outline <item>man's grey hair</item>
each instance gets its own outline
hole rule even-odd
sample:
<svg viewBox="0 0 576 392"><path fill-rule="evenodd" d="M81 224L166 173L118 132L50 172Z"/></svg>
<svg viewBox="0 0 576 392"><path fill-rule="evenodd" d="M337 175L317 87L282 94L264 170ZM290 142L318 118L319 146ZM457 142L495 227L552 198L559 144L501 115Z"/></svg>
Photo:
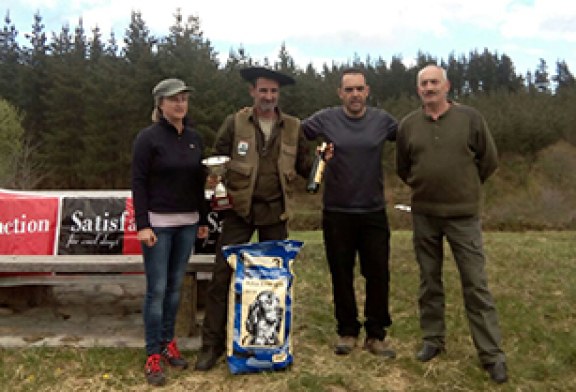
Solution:
<svg viewBox="0 0 576 392"><path fill-rule="evenodd" d="M424 70L429 67L434 67L441 70L442 72L442 76L444 80L448 80L447 75L447 71L443 68L434 64L430 64L425 66L418 72L417 77L417 81L419 81Z"/></svg>

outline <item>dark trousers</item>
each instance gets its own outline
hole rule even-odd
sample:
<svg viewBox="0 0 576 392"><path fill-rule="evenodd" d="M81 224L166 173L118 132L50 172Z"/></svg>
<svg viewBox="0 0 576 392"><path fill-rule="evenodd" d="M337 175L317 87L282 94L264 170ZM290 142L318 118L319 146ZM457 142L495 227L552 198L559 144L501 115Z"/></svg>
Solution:
<svg viewBox="0 0 576 392"><path fill-rule="evenodd" d="M232 211L227 211L222 223L222 231L217 242L215 262L215 267L212 278L208 285L205 307L206 311L202 331L202 343L204 347L215 347L219 349L224 349L226 340L226 330L229 286L233 270L224 258L221 250L223 246L248 243L256 230L258 235L258 241L279 240L286 239L288 235L286 221L271 225L258 226L251 224Z"/></svg>
<svg viewBox="0 0 576 392"><path fill-rule="evenodd" d="M423 332L423 339L437 346L443 347L445 338L445 299L442 276L443 264L443 238L446 237L456 263L460 276L465 308L473 341L483 364L505 361L504 354L500 348L501 335L494 301L488 288L482 240L480 217L441 218L413 213L414 241L415 252L420 269L420 290L419 297L420 325Z"/></svg>
<svg viewBox="0 0 576 392"><path fill-rule="evenodd" d="M365 213L347 213L328 211L323 211L323 232L326 255L330 270L332 282L335 317L337 322L337 333L341 336L358 336L362 325L359 320L354 288L354 269L357 254L359 258L360 271L365 280L365 286L364 327L368 338L384 339L386 332L385 328L391 325L391 320L389 312L389 251L390 233L386 211L382 210L377 212Z"/></svg>

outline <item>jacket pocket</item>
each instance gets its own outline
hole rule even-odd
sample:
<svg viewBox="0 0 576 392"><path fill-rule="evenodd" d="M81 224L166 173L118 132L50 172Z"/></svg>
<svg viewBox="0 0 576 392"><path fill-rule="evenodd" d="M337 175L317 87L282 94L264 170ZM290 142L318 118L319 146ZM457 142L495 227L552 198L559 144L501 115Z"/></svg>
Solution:
<svg viewBox="0 0 576 392"><path fill-rule="evenodd" d="M282 160L282 165L281 169L286 181L289 183L293 182L297 178L297 174L295 169L297 150L297 146L288 145L286 144L282 144L282 154L285 159Z"/></svg>
<svg viewBox="0 0 576 392"><path fill-rule="evenodd" d="M297 146L295 145L290 145L282 143L282 152L286 154L290 157L295 157L297 153Z"/></svg>
<svg viewBox="0 0 576 392"><path fill-rule="evenodd" d="M226 178L226 185L229 189L234 190L239 190L247 188L250 184L250 181L253 168L250 164L233 160L231 160L228 165L227 169Z"/></svg>

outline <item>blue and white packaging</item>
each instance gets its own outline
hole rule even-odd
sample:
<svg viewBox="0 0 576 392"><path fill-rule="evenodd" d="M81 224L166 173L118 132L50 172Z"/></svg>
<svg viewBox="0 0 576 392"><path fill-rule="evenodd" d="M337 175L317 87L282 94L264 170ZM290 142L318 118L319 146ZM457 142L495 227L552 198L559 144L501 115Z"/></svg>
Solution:
<svg viewBox="0 0 576 392"><path fill-rule="evenodd" d="M225 258L234 271L229 292L227 355L228 366L232 374L251 373L286 369L294 362L291 347L292 303L292 291L293 281L292 264L303 245L302 241L288 240L279 240L246 244L225 246L222 250Z"/></svg>

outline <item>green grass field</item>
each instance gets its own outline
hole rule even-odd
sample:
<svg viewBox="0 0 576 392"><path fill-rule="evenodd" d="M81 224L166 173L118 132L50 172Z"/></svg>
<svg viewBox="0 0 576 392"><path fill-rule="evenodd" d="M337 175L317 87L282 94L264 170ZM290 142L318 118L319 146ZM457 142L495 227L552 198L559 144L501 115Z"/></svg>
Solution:
<svg viewBox="0 0 576 392"><path fill-rule="evenodd" d="M189 391L275 391L320 391L333 392L356 391L576 391L576 283L576 232L527 232L519 233L497 232L485 233L485 245L488 261L489 284L496 301L503 333L503 346L508 358L509 382L501 386L494 385L480 366L470 337L462 303L458 274L447 247L444 277L446 291L447 353L427 364L420 363L413 358L420 342L416 301L418 282L418 272L411 245L411 234L406 231L395 231L392 236L391 279L391 311L394 323L389 332L390 341L399 354L395 360L382 360L358 349L346 358L332 354L332 345L335 339L335 324L332 314L331 287L320 232L293 232L291 238L304 240L305 245L295 264L294 323L293 335L294 365L289 371L267 374L231 376L224 361L209 373L197 373L190 369L183 372L169 371L166 390ZM33 349L0 349L0 391L128 391L151 390L146 384L142 372L144 353L141 349L102 349L37 348ZM357 296L361 310L363 305L363 280L359 275L356 281ZM196 352L184 352L193 362Z"/></svg>

